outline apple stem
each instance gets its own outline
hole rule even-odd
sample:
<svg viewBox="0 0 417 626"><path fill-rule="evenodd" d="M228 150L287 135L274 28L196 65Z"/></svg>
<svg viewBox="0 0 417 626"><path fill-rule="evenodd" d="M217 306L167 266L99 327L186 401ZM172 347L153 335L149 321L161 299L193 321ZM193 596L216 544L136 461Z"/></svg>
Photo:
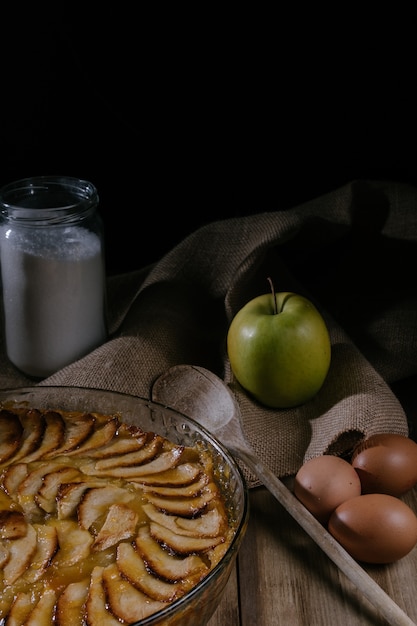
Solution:
<svg viewBox="0 0 417 626"><path fill-rule="evenodd" d="M274 313L275 315L278 314L278 309L277 304L276 295L273 282L271 278L269 276L267 279L270 285L271 290L273 298L274 304Z"/></svg>

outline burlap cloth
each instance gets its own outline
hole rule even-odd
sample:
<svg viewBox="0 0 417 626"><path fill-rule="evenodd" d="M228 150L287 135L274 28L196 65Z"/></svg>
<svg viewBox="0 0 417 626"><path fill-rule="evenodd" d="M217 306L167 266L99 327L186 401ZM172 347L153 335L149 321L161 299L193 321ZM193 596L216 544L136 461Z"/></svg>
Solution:
<svg viewBox="0 0 417 626"><path fill-rule="evenodd" d="M417 254L417 190L408 185L388 182L354 181L352 183L291 209L217 221L198 229L152 266L108 279L108 310L110 337L106 343L82 359L61 370L39 384L72 385L119 391L150 398L153 381L174 364L190 364L206 367L225 380L237 396L247 437L262 460L279 476L294 474L305 459L324 453L346 454L360 437L384 431L408 434L407 418L399 401L391 390L391 383L417 374L417 292L415 275ZM332 362L326 382L315 399L299 408L286 410L266 409L250 399L233 379L227 359L225 339L230 320L240 307L254 296L269 291L267 276L272 276L277 291L292 290L302 293L313 300L327 321L332 341ZM35 384L8 364L1 336L1 384L3 388ZM151 234L138 230L138 246L151 244ZM256 485L256 477L247 472L248 484Z"/></svg>

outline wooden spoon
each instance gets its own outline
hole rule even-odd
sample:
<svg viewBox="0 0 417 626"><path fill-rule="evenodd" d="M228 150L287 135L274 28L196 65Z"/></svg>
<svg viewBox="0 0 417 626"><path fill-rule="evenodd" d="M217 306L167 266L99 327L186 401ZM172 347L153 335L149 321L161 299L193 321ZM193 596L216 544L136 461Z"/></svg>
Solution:
<svg viewBox="0 0 417 626"><path fill-rule="evenodd" d="M256 455L244 434L241 422L240 409L233 394L223 381L210 371L201 367L185 365L179 365L171 368L157 379L152 388L152 400L174 409L196 420L251 469L286 510L359 590L381 613L391 626L417 626L401 609L316 519L281 481L262 462Z"/></svg>

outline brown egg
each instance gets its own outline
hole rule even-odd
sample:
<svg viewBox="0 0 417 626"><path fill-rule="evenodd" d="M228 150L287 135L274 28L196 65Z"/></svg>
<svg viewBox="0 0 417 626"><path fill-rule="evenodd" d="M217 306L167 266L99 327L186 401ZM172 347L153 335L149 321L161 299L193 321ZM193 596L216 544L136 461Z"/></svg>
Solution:
<svg viewBox="0 0 417 626"><path fill-rule="evenodd" d="M417 483L417 443L405 436L389 433L376 434L359 443L352 454L351 462L358 474L362 485L362 494L371 493L382 493L397 496L404 494Z"/></svg>
<svg viewBox="0 0 417 626"><path fill-rule="evenodd" d="M391 563L403 557L413 549L417 542L417 517L411 508L398 498L385 494L366 494L349 499L337 507L329 519L328 530L353 558L359 561L376 564Z"/></svg>
<svg viewBox="0 0 417 626"><path fill-rule="evenodd" d="M293 492L304 505L321 523L326 524L330 515L339 504L361 493L361 487L358 475L350 463L342 458L332 455L324 455L308 460L298 471L295 477Z"/></svg>

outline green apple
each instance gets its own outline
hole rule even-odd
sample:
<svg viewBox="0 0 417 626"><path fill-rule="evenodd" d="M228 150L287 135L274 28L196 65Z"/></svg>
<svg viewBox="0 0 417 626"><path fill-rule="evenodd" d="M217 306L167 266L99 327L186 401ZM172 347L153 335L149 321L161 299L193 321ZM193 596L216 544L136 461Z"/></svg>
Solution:
<svg viewBox="0 0 417 626"><path fill-rule="evenodd" d="M313 303L303 296L289 292L274 293L272 288L272 292L254 298L241 308L232 320L227 335L227 350L232 370L237 380L246 391L262 404L272 408L288 408L302 405L314 397L322 386L329 370L331 358L331 344L328 329L322 316Z"/></svg>

